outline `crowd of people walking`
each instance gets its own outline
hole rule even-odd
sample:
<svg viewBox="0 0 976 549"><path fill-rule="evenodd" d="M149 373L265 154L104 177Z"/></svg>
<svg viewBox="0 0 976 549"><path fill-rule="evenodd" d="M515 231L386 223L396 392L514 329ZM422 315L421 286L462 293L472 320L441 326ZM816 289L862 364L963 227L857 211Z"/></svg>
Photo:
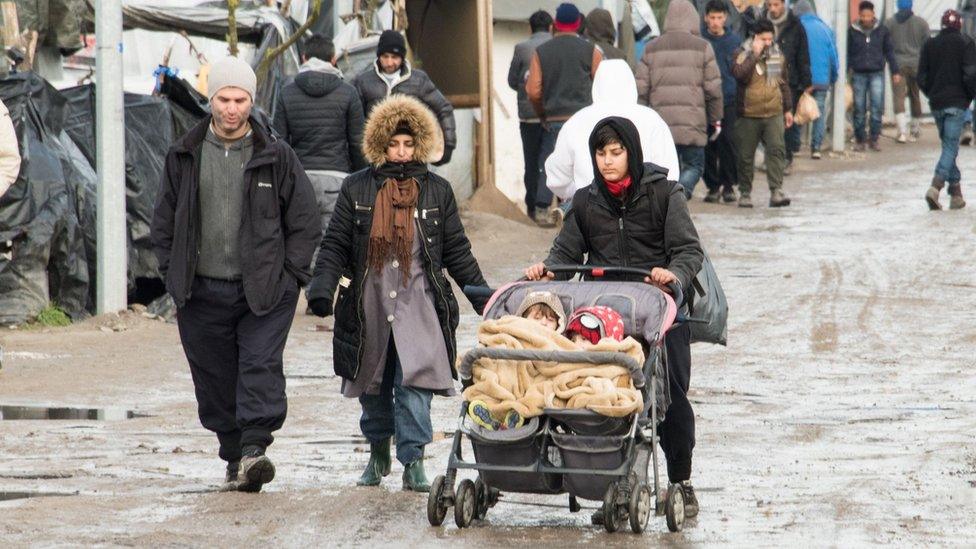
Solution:
<svg viewBox="0 0 976 549"><path fill-rule="evenodd" d="M459 311L447 274L460 286L487 285L464 230L451 184L428 167L449 163L458 140L452 106L426 73L409 65L404 36L387 30L379 38L375 61L348 83L337 67L335 45L319 34L306 39L299 75L281 89L271 124L252 112L257 85L252 67L231 56L212 65L209 78L211 114L168 151L151 236L166 287L176 302L179 332L193 378L202 425L216 434L229 490L260 491L276 471L266 452L287 414L282 355L301 287L306 286L310 314L335 317L333 361L345 396L360 400L362 433L370 443L370 457L358 484L375 487L391 471L393 437L405 490L427 491L423 449L433 438L429 409L433 395L453 395ZM756 151L762 144L770 208L791 206L783 184L803 140L797 115L803 101L813 101L822 116L811 121L810 158L821 159L829 92L838 78L839 56L832 31L808 1L765 0L765 6L740 12L730 0L671 0L659 35L633 60L617 47L613 19L601 8L585 16L571 3L560 4L554 17L541 10L528 18L532 36L516 46L507 81L517 93L523 151L526 214L540 224L562 224L547 260L525 270L528 279L551 277L547 264L565 263L638 266L647 270L647 282L671 293L671 284L689 289L704 257L688 207L700 178L706 182L704 201L752 208ZM956 158L976 91L976 45L963 31L963 15L948 9L934 38L908 0L898 0L898 12L882 24L871 1L864 0L848 30L847 62L853 89L854 151L879 151L886 67L891 72L899 144L914 141L920 135L921 94L927 96L943 148L925 199L931 209L941 209L940 192L947 188L950 209L965 207ZM690 481L695 417L687 397L691 363L687 325L667 337L673 404L661 429L670 480L684 486L689 514L698 510ZM470 298L475 311L483 310L484 299Z"/></svg>

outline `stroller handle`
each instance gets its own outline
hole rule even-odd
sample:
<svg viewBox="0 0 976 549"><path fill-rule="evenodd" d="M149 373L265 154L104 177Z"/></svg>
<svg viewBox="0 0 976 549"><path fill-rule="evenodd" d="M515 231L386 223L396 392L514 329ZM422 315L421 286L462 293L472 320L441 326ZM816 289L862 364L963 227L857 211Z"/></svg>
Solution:
<svg viewBox="0 0 976 549"><path fill-rule="evenodd" d="M547 272L557 274L575 274L588 275L594 278L601 278L608 275L631 275L636 277L640 277L640 282L650 274L648 270L634 267L618 266L599 266L577 265L555 265L546 267ZM675 302L679 306L683 303L684 299L683 293L680 285L676 283L671 283L667 285Z"/></svg>

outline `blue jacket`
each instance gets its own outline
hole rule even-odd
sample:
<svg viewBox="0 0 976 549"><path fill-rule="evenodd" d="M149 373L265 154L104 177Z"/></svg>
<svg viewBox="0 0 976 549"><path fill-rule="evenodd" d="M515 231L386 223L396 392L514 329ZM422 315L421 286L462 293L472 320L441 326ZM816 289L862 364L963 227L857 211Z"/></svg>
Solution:
<svg viewBox="0 0 976 549"><path fill-rule="evenodd" d="M839 59L835 44L835 36L832 30L814 13L807 13L800 16L799 18L806 32L807 37L811 71L811 81L814 86L823 89L827 88L837 80L839 67Z"/></svg>
<svg viewBox="0 0 976 549"><path fill-rule="evenodd" d="M707 27L703 22L701 29L701 36L711 44L721 73L722 83L723 101L725 105L735 104L737 89L737 83L731 71L734 60L734 51L740 47L743 41L741 37L737 34L727 25L723 36L715 36L708 32Z"/></svg>
<svg viewBox="0 0 976 549"><path fill-rule="evenodd" d="M877 20L871 29L863 29L857 20L848 29L848 68L856 73L863 73L884 71L886 59L891 73L897 73L899 69L894 53L894 49L888 29Z"/></svg>

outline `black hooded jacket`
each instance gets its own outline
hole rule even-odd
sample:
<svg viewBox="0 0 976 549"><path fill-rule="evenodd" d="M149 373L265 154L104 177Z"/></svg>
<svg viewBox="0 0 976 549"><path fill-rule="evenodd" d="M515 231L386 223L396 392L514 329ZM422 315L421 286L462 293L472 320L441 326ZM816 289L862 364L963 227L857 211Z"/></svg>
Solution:
<svg viewBox="0 0 976 549"><path fill-rule="evenodd" d="M295 150L305 170L331 170L349 173L363 168L367 165L361 150L363 131L365 119L361 100L355 87L343 81L340 74L308 69L298 74L293 82L284 87L279 95L273 124L275 131Z"/></svg>
<svg viewBox="0 0 976 549"><path fill-rule="evenodd" d="M596 124L588 142L595 175L593 183L575 193L571 208L546 260L545 265L580 264L599 266L630 266L650 270L655 267L667 268L675 274L683 288L688 288L701 267L704 255L680 185L667 179L667 169L643 161L639 135L632 121L619 117L608 117ZM628 153L628 167L632 182L622 199L611 196L595 163L596 134L604 126L612 126Z"/></svg>

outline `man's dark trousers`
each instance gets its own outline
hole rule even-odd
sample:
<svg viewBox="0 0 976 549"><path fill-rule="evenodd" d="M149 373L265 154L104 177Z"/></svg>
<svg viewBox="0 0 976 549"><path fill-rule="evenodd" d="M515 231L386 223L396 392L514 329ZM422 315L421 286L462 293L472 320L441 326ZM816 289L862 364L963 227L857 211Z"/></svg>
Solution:
<svg viewBox="0 0 976 549"><path fill-rule="evenodd" d="M690 381L691 358L690 353L690 325L682 324L668 332L665 341L667 356L671 402L666 412L665 417L659 428L660 443L666 458L669 483L676 483L690 479L692 464L692 453L695 443L695 421L694 412L687 397Z"/></svg>
<svg viewBox="0 0 976 549"><path fill-rule="evenodd" d="M703 178L709 191L731 190L737 182L737 158L736 147L733 137L737 115L735 102L724 106L724 116L722 122L722 130L717 139L708 143L705 150L705 165Z"/></svg>
<svg viewBox="0 0 976 549"><path fill-rule="evenodd" d="M240 460L243 446L251 445L265 448L273 442L272 432L283 426L287 410L282 354L294 316L299 292L297 281L287 290L279 303L267 314L259 317L252 313L246 301L242 282L197 277L193 280L191 297L177 312L179 333L189 363L197 400L199 418L205 428L216 433L220 444L219 456L227 462Z"/></svg>
<svg viewBox="0 0 976 549"><path fill-rule="evenodd" d="M543 125L539 122L520 122L520 131L522 143L524 162L524 184L526 191L525 201L528 215L532 218L536 205L536 198L540 177L540 154L543 134ZM544 170L544 165L541 169Z"/></svg>

